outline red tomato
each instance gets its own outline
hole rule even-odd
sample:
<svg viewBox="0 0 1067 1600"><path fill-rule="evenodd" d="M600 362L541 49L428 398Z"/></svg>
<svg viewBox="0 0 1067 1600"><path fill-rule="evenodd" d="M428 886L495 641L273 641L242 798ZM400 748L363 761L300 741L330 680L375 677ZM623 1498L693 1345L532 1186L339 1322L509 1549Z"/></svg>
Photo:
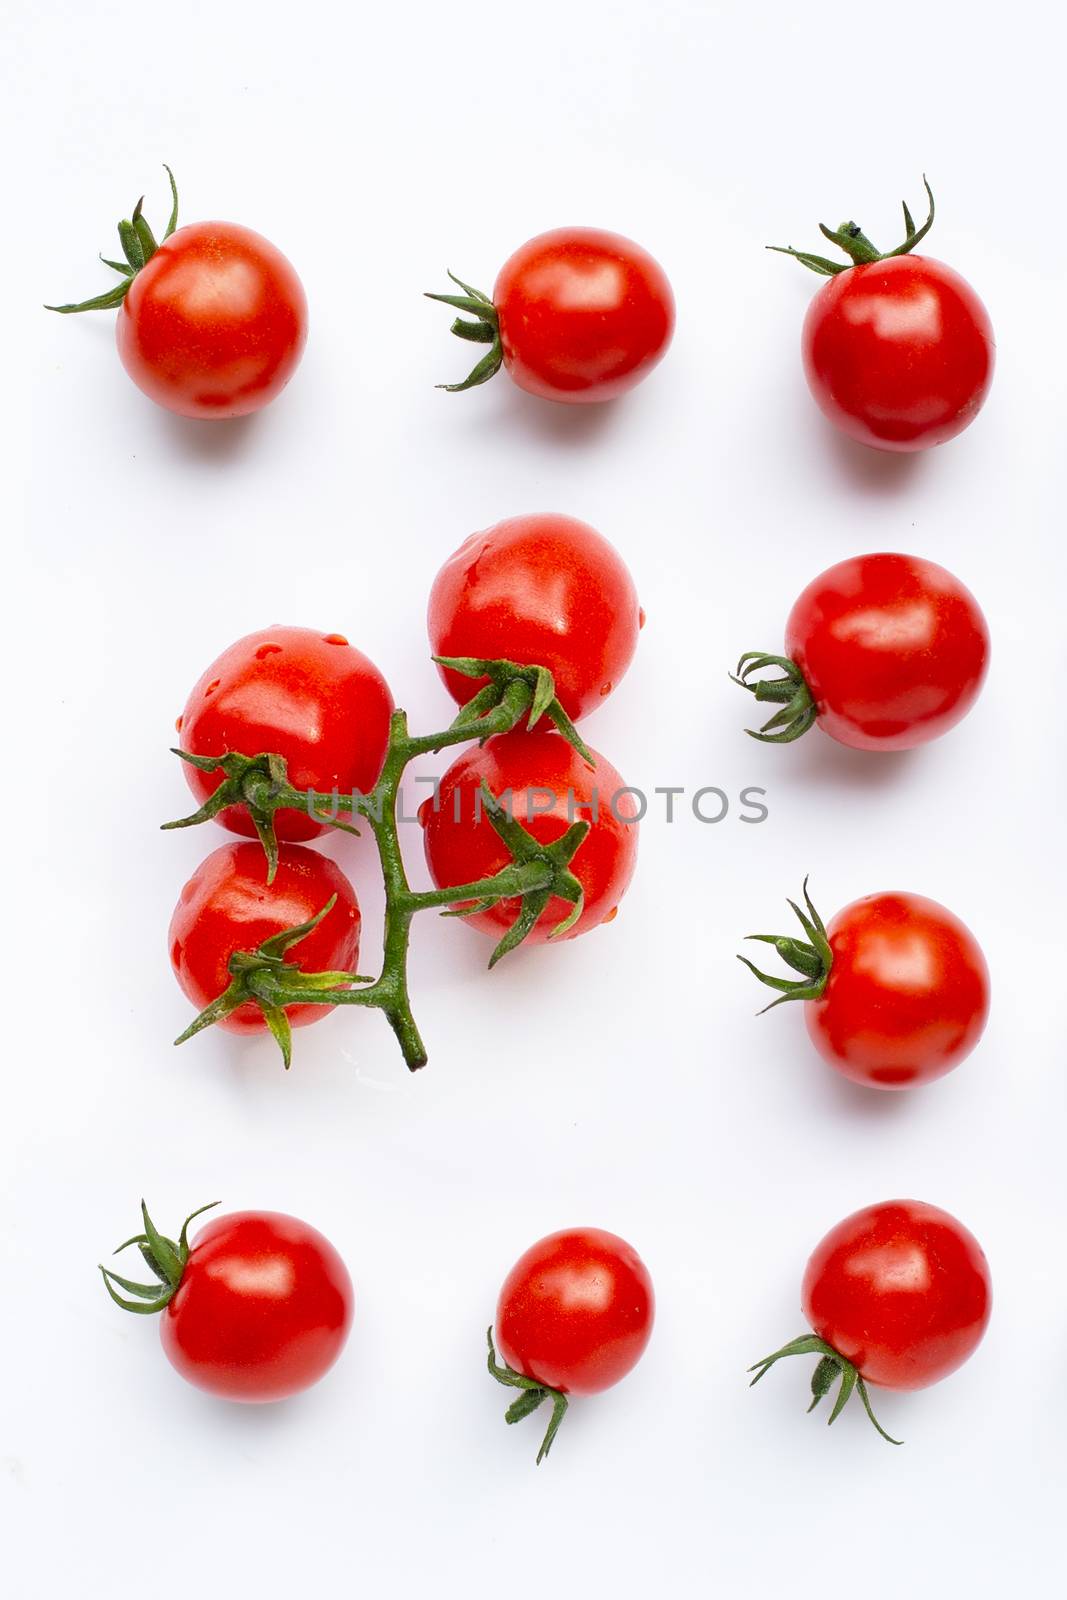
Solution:
<svg viewBox="0 0 1067 1600"><path fill-rule="evenodd" d="M952 1216L932 1205L903 1199L870 1206L846 1218L830 1231L813 1252L803 1277L802 1312L816 1334L854 1366L866 1382L894 1390L917 1390L946 1378L973 1354L986 1329L991 1311L991 1282L987 1260L974 1236Z"/></svg>
<svg viewBox="0 0 1067 1600"><path fill-rule="evenodd" d="M274 752L287 760L289 782L302 790L370 793L378 780L386 750L393 703L387 684L374 664L340 634L323 634L313 629L277 626L241 638L210 665L194 687L178 724L182 750L198 756L220 756L229 750L248 756ZM278 809L274 819L278 839L308 840L324 832L327 826L311 819L306 810ZM222 780L222 773L205 773L183 762L187 782L200 803L208 799ZM231 831L253 837L255 830L244 806L223 809L217 820Z"/></svg>
<svg viewBox="0 0 1067 1600"><path fill-rule="evenodd" d="M635 1250L618 1236L600 1229L584 1228L555 1232L531 1247L511 1269L500 1292L496 1316L497 1347L508 1366L545 1387L566 1395L596 1393L615 1385L632 1370L648 1345L654 1318L654 1293L649 1273Z"/></svg>
<svg viewBox="0 0 1067 1600"><path fill-rule="evenodd" d="M345 1344L353 1317L353 1287L343 1260L323 1235L307 1224L282 1213L246 1211L219 1217L204 1226L193 1245L178 1286L162 1314L159 1326L163 1348L175 1369L192 1384L215 1395L242 1402L278 1401L317 1383L333 1365Z"/></svg>
<svg viewBox="0 0 1067 1600"><path fill-rule="evenodd" d="M560 228L532 238L509 258L500 271L493 291L505 364L512 379L524 390L544 398L573 403L599 402L616 398L639 383L663 357L673 334L675 311L671 286L657 262L639 246L620 235L593 228Z"/></svg>
<svg viewBox="0 0 1067 1600"><path fill-rule="evenodd" d="M881 553L856 557L833 566L810 583L793 606L786 627L786 659L751 653L743 658L738 679L761 700L787 702L756 736L784 743L802 734L813 721L840 743L857 749L887 751L913 748L947 732L971 710L985 679L991 646L986 621L973 595L949 572L934 563L906 555ZM758 683L748 675L771 665L784 667L785 677Z"/></svg>
<svg viewBox="0 0 1067 1600"><path fill-rule="evenodd" d="M964 430L974 419L986 399L993 376L995 348L992 326L982 302L962 277L939 260L905 254L855 266L829 279L813 298L803 324L802 349L805 372L813 396L828 419L850 437L883 450L907 452L942 444Z"/></svg>
<svg viewBox="0 0 1067 1600"><path fill-rule="evenodd" d="M574 404L612 400L641 382L665 354L673 334L675 311L671 287L659 264L638 245L619 235L597 229L572 227L554 230L531 239L510 257L498 275L492 298L453 277L463 295L430 295L467 315L452 326L463 338L492 346L463 382L444 386L453 390L468 389L493 377L503 363L517 386L540 397Z"/></svg>
<svg viewBox="0 0 1067 1600"><path fill-rule="evenodd" d="M559 839L574 821L590 821L591 829L574 856L570 867L585 891L582 915L563 937L572 938L612 918L632 876L637 854L637 808L618 771L594 751L595 769L591 771L570 744L556 732L516 731L496 737L463 753L445 772L437 796L419 807L427 862L435 884L442 888L477 881L505 867L511 858L478 799L483 782L502 803L511 794L511 816L545 845ZM463 920L497 938L513 924L521 908L519 899L506 899ZM528 942L544 942L573 909L562 899L554 896L528 935Z"/></svg>
<svg viewBox="0 0 1067 1600"><path fill-rule="evenodd" d="M354 888L331 859L299 846L281 846L274 884L267 886L267 859L258 842L234 843L217 848L199 867L183 889L172 918L168 936L172 967L183 991L199 1012L219 997L232 981L227 962L235 952L254 951L269 937L312 920L335 895L338 902L320 924L295 946L286 959L308 972L357 970L361 917ZM268 1026L258 1005L247 1002L216 1024L240 1035L265 1031ZM331 1006L298 1005L285 1008L293 1026L305 1026L331 1013Z"/></svg>
<svg viewBox="0 0 1067 1600"><path fill-rule="evenodd" d="M269 241L247 228L222 221L183 226L162 244L136 276L119 309L116 330L119 355L129 375L142 391L164 408L189 417L230 418L257 411L277 397L296 370L307 340L307 302L299 279L287 259Z"/></svg>
<svg viewBox="0 0 1067 1600"><path fill-rule="evenodd" d="M965 925L942 905L912 893L887 893L868 896L842 909L826 929L833 960L824 993L804 1006L808 1033L826 1062L854 1081L883 1089L899 1089L938 1078L960 1064L976 1046L984 1031L989 1009L989 972L981 949Z"/></svg>
<svg viewBox="0 0 1067 1600"><path fill-rule="evenodd" d="M508 660L547 667L554 675L558 700L572 720L589 714L618 684L630 664L644 619L630 573L612 545L589 525L561 514L542 514L511 518L469 538L442 567L431 590L428 614L430 642L435 655ZM442 668L443 681L458 704L465 704L487 680L473 680Z"/></svg>

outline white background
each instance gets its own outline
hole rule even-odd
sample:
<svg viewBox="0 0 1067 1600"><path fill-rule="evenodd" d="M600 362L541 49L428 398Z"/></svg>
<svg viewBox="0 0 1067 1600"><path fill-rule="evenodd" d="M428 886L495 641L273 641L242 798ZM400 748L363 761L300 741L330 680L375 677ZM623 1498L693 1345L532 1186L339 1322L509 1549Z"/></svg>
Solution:
<svg viewBox="0 0 1067 1600"><path fill-rule="evenodd" d="M416 0L374 8L187 0L183 7L17 0L4 9L6 505L16 583L4 593L4 1053L0 1148L0 1537L6 1590L14 1596L313 1594L515 1596L713 1592L760 1597L1053 1593L1060 1582L1064 1389L1062 906L1063 380L1062 23L1048 6L709 4L637 0L457 8ZM164 933L180 885L222 832L157 833L189 800L168 744L188 687L221 647L275 619L345 632L377 661L420 730L452 715L427 656L423 608L435 570L468 533L509 514L543 508L584 516L615 542L633 569L650 619L628 680L584 730L634 784L768 788L766 825L646 822L637 879L615 924L563 949L524 951L487 975L488 944L463 927L425 917L417 927L411 981L431 1065L410 1079L380 1016L349 1014L302 1033L288 1078L269 1043L208 1036L171 1050L190 1013L169 972ZM725 675L742 648L776 648L794 594L832 561L878 547L917 552L956 570L988 610L996 661L979 709L938 746L874 760L813 736L789 750L759 748L741 733L753 709ZM322 1386L287 1406L232 1408L187 1389L165 1363L154 1327L109 1305L94 1263L133 1228L141 1192L167 1227L204 1200L290 1210L322 1227L350 1263L358 1317L345 1357ZM810 402L799 367L799 323L818 281L763 244L817 245L816 223L854 215L885 248L898 242L902 196L919 216L926 170L941 208L930 246L984 295L998 335L998 370L986 411L961 439L924 457L884 457L837 439ZM995 974L994 1017L980 1052L947 1081L884 1097L846 1085L820 1064L788 1009L756 1021L757 988L732 957L745 931L781 927L806 869L824 914L874 889L911 888L946 902L975 929ZM221 216L257 227L289 254L309 291L313 331L303 367L276 406L246 423L194 423L158 411L129 383L115 356L111 315L60 320L39 306L105 288L115 222L145 190L150 217L166 215L165 159L176 168L186 220ZM746 1391L745 1365L802 1330L797 1291L807 1253L828 1227L858 1205L902 1194L959 1214L988 1250L997 1296L989 1337L968 1367L933 1391L877 1397L894 1451L852 1406L832 1430L805 1413L806 1363ZM435 391L472 357L420 290L443 288L446 266L489 290L499 263L532 233L565 222L605 224L641 240L665 265L678 295L677 341L653 379L611 409L557 409L523 396L504 378L463 397ZM521 1249L552 1228L585 1221L618 1230L639 1248L657 1282L660 1318L646 1359L621 1388L573 1408L550 1461L536 1471L537 1422L504 1429L505 1394L483 1372L483 1338L501 1278ZM380 898L370 841L333 846L359 886L374 954Z"/></svg>

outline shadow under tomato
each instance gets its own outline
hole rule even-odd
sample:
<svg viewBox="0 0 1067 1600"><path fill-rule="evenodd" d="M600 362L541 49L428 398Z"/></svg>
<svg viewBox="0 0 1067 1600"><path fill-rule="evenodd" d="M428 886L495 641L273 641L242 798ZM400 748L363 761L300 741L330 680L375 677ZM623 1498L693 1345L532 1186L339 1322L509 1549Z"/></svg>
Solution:
<svg viewBox="0 0 1067 1600"><path fill-rule="evenodd" d="M789 766L786 775L796 782L833 791L848 790L866 792L891 789L906 780L922 756L922 748L898 751L870 751L853 749L838 742L816 727L792 745L783 748L780 753Z"/></svg>
<svg viewBox="0 0 1067 1600"><path fill-rule="evenodd" d="M936 1092L937 1085L920 1085L893 1091L877 1089L853 1081L825 1064L817 1055L809 1050L811 1071L818 1074L828 1114L852 1123L883 1127L891 1122L899 1124L911 1115L922 1114L921 1100L932 1090Z"/></svg>
<svg viewBox="0 0 1067 1600"><path fill-rule="evenodd" d="M881 450L852 439L819 416L815 421L824 448L834 469L845 477L853 490L871 495L884 496L900 494L913 488L917 477L925 468L926 458L934 452L930 450L903 452Z"/></svg>
<svg viewBox="0 0 1067 1600"><path fill-rule="evenodd" d="M258 413L230 419L191 418L157 407L158 417L170 444L189 460L209 465L232 460L249 448L253 441L259 417Z"/></svg>
<svg viewBox="0 0 1067 1600"><path fill-rule="evenodd" d="M625 405L629 397L592 404L571 404L544 399L521 390L507 378L502 376L497 380L503 387L503 397L495 418L502 426L526 430L553 447L573 446L583 448L607 436L618 419L620 402Z"/></svg>

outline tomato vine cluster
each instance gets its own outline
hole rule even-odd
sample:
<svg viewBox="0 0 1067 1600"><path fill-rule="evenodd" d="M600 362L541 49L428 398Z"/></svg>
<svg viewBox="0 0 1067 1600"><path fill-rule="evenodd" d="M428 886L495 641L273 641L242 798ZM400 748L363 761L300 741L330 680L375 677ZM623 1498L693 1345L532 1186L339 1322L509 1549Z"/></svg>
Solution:
<svg viewBox="0 0 1067 1600"><path fill-rule="evenodd" d="M568 516L516 516L468 539L436 575L428 607L429 652L458 711L443 729L413 733L379 668L341 633L272 625L232 643L200 674L178 723L180 760L197 806L170 829L214 821L236 837L208 854L181 892L169 929L170 962L194 1013L178 1043L208 1028L273 1035L288 1069L293 1032L347 1007L382 1011L411 1070L427 1062L407 978L414 918L434 909L493 938L490 967L525 943L563 943L612 920L636 868L638 809L618 770L588 745L579 726L616 688L632 663L644 617L628 567L600 533ZM946 733L975 706L989 663L989 630L973 594L933 561L885 551L842 560L808 584L787 618L782 654L745 650L732 677L768 714L751 737L787 745L814 729L866 753L911 749ZM804 372L824 416L852 438L885 451L915 451L953 439L975 419L988 394L995 359L992 327L978 296L950 267L915 252L935 220L930 188L922 226L904 205L905 241L883 255L853 221L821 232L848 260L784 249L826 281L812 300L801 335ZM141 1229L119 1249L136 1248L151 1282L101 1269L110 1296L127 1311L159 1315L164 1350L181 1375L211 1392L244 1401L278 1400L320 1379L341 1353L353 1316L353 1283L336 1249L308 1224L270 1211L214 1216L190 1241L190 1216L174 1240L160 1232L142 1202ZM115 309L119 357L135 383L158 404L189 417L225 420L273 402L295 373L307 338L307 300L292 264L263 237L231 222L178 226L178 191L168 168L173 206L158 241L138 204L118 228L123 258L105 261L120 281L89 300L49 308L65 313ZM951 911L916 892L873 893L823 922L805 883L795 932L749 936L774 948L784 973L741 961L782 1002L801 1001L810 1039L831 1068L874 1090L905 1090L956 1069L979 1044L989 1010L989 973L977 940ZM755 1382L787 1355L813 1356L812 1407L832 1393L831 1423L854 1393L880 1434L869 1389L916 1389L945 1377L974 1352L991 1314L989 1266L972 1234L944 1210L896 1199L848 1216L813 1251L800 1299L808 1330L753 1367ZM502 369L528 394L573 405L613 401L651 374L675 333L674 293L661 266L633 240L595 228L564 228L532 238L502 265L491 296L450 274L454 291L429 295L457 313L451 332L477 349L473 369L449 391L478 388ZM647 1267L626 1241L587 1227L553 1233L524 1252L505 1280L488 1338L488 1372L511 1392L509 1424L548 1407L538 1462L548 1454L572 1397L612 1387L639 1361L653 1329L654 1293ZM374 974L360 972L362 921L357 893L340 865L312 845L334 830L373 834L386 893L379 960ZM418 813L431 889L411 886L397 809L405 770L417 756L459 751Z"/></svg>

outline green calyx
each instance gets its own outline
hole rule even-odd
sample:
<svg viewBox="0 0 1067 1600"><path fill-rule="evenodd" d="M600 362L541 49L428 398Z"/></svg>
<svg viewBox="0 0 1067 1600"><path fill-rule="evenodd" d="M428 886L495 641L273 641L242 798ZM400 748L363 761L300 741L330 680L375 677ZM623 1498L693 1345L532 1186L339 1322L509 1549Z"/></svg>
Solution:
<svg viewBox="0 0 1067 1600"><path fill-rule="evenodd" d="M268 860L268 884L273 883L278 865L278 844L274 822L275 813L282 808L305 809L312 818L358 836L359 830L338 818L339 809L353 810L359 801L347 796L310 794L295 788L289 783L286 762L281 756L265 752L252 757L230 751L218 757L196 756L172 746L171 753L205 773L222 775L222 780L207 801L195 812L187 816L161 825L163 831L190 827L212 819L231 806L245 806Z"/></svg>
<svg viewBox="0 0 1067 1600"><path fill-rule="evenodd" d="M935 213L934 198L929 184L924 174L923 180L929 207L927 220L917 229L906 202L902 203L906 233L904 243L887 252L879 252L854 221L843 222L836 231L820 223L820 230L825 238L836 245L851 258L847 263L836 262L824 257L789 247L767 246L769 250L790 255L819 275L834 276L853 267L872 263L910 253L929 231L933 223Z"/></svg>
<svg viewBox="0 0 1067 1600"><path fill-rule="evenodd" d="M505 1412L505 1422L513 1424L532 1414L547 1400L552 1400L552 1414L536 1459L537 1466L548 1455L568 1407L566 1395L525 1376L498 1361L493 1340L492 1326L487 1330L488 1350L488 1371L499 1384L520 1390L519 1394Z"/></svg>
<svg viewBox="0 0 1067 1600"><path fill-rule="evenodd" d="M758 935L745 936L748 940L771 944L786 964L801 975L799 979L778 978L763 972L744 956L737 957L762 983L779 992L779 997L763 1008L764 1013L787 1001L819 999L824 992L833 963L833 956L823 922L812 902L808 890L808 878L804 879L803 890L806 912L791 900L787 901L798 918L806 938L802 940L790 936Z"/></svg>
<svg viewBox="0 0 1067 1600"><path fill-rule="evenodd" d="M427 293L425 297L449 306L468 315L454 319L451 329L453 334L468 342L490 346L488 352L481 358L463 381L457 383L437 385L448 392L461 392L485 383L499 371L503 358L498 314L491 300L485 294L465 283L449 271L447 276L463 291L463 295Z"/></svg>
<svg viewBox="0 0 1067 1600"><path fill-rule="evenodd" d="M403 861L398 824L400 785L407 765L416 757L507 732L523 721L528 728L546 716L591 765L593 759L557 700L551 673L541 667L469 658L442 658L442 664L470 677L490 679L443 732L412 736L404 711L393 712L385 757L378 783L369 795L344 796L297 790L288 780L284 759L270 752L250 757L231 752L211 758L173 752L202 771L222 774L218 788L197 812L164 827L188 827L206 821L232 805L245 805L254 822L268 861L267 882L273 882L279 859L274 817L279 808L300 808L329 826L356 832L338 813L359 813L375 836L385 888L382 967L376 980L342 972L308 973L285 957L330 912L332 901L309 922L271 937L254 951L236 952L229 960L230 984L174 1042L181 1043L249 1002L258 1005L289 1066L292 1032L284 1010L289 1005L362 1006L381 1010L392 1027L410 1070L426 1064L426 1052L411 1010L406 971L411 925L416 913L434 908L444 915L470 916L503 900L519 902L515 918L491 954L490 968L524 941L553 899L571 908L548 937L564 937L581 916L585 893L570 865L590 830L588 821L574 821L553 844L542 843L483 785L479 798L482 811L508 849L510 861L496 873L466 884L424 891L412 890Z"/></svg>
<svg viewBox="0 0 1067 1600"><path fill-rule="evenodd" d="M332 912L337 898L335 894L312 919L267 938L255 951L235 951L228 963L232 981L219 997L200 1013L194 1021L174 1042L180 1044L204 1029L222 1020L242 1005L251 1003L259 1008L281 1051L285 1068L290 1067L292 1048L291 1028L284 1006L298 1003L321 1004L330 991L373 980L349 972L325 971L306 973L286 958L289 950L312 932Z"/></svg>
<svg viewBox="0 0 1067 1600"><path fill-rule="evenodd" d="M161 1235L155 1227L142 1199L141 1204L143 1231L127 1240L116 1249L115 1254L135 1245L156 1281L150 1285L123 1278L100 1264L105 1287L112 1300L124 1310L137 1314L154 1314L162 1311L174 1296L180 1284L189 1256L188 1227L193 1220L221 1202L212 1202L197 1209L186 1218L177 1242Z"/></svg>
<svg viewBox="0 0 1067 1600"><path fill-rule="evenodd" d="M790 743L801 737L813 726L817 718L817 709L812 695L798 666L788 658L759 652L746 652L740 659L736 673L730 674L731 680L754 695L757 702L774 704L779 707L758 730L746 729L747 734L761 742L776 744ZM771 668L780 669L782 676L774 678L758 678L753 675Z"/></svg>
<svg viewBox="0 0 1067 1600"><path fill-rule="evenodd" d="M477 734L477 724L487 713L504 708L515 713L514 726L525 717L527 730L532 731L543 718L549 721L573 747L590 768L594 767L593 757L557 697L552 673L546 667L520 664L504 659L433 656L435 663L458 674L475 679L487 677L490 681L462 707L451 725L452 730L468 729ZM480 735L481 744L490 735Z"/></svg>
<svg viewBox="0 0 1067 1600"><path fill-rule="evenodd" d="M866 1383L855 1366L824 1340L812 1333L799 1337L747 1370L755 1374L749 1386L755 1385L781 1359L797 1355L816 1355L820 1358L812 1375L811 1386L812 1399L807 1411L814 1409L838 1379L840 1383L828 1420L831 1425L841 1413L854 1391L858 1393L869 1420L881 1437L891 1444L898 1445L903 1443L888 1434L878 1421L873 1411Z"/></svg>
<svg viewBox="0 0 1067 1600"><path fill-rule="evenodd" d="M164 164L170 184L172 199L172 210L161 241L157 241L142 211L143 195L134 208L131 218L118 222L118 234L126 261L122 262L101 256L102 261L120 275L123 281L109 291L79 303L45 306L50 310L65 314L112 309L121 304L138 272L143 268L159 248L159 244L171 236L177 227L178 211L178 194L172 170Z"/></svg>

